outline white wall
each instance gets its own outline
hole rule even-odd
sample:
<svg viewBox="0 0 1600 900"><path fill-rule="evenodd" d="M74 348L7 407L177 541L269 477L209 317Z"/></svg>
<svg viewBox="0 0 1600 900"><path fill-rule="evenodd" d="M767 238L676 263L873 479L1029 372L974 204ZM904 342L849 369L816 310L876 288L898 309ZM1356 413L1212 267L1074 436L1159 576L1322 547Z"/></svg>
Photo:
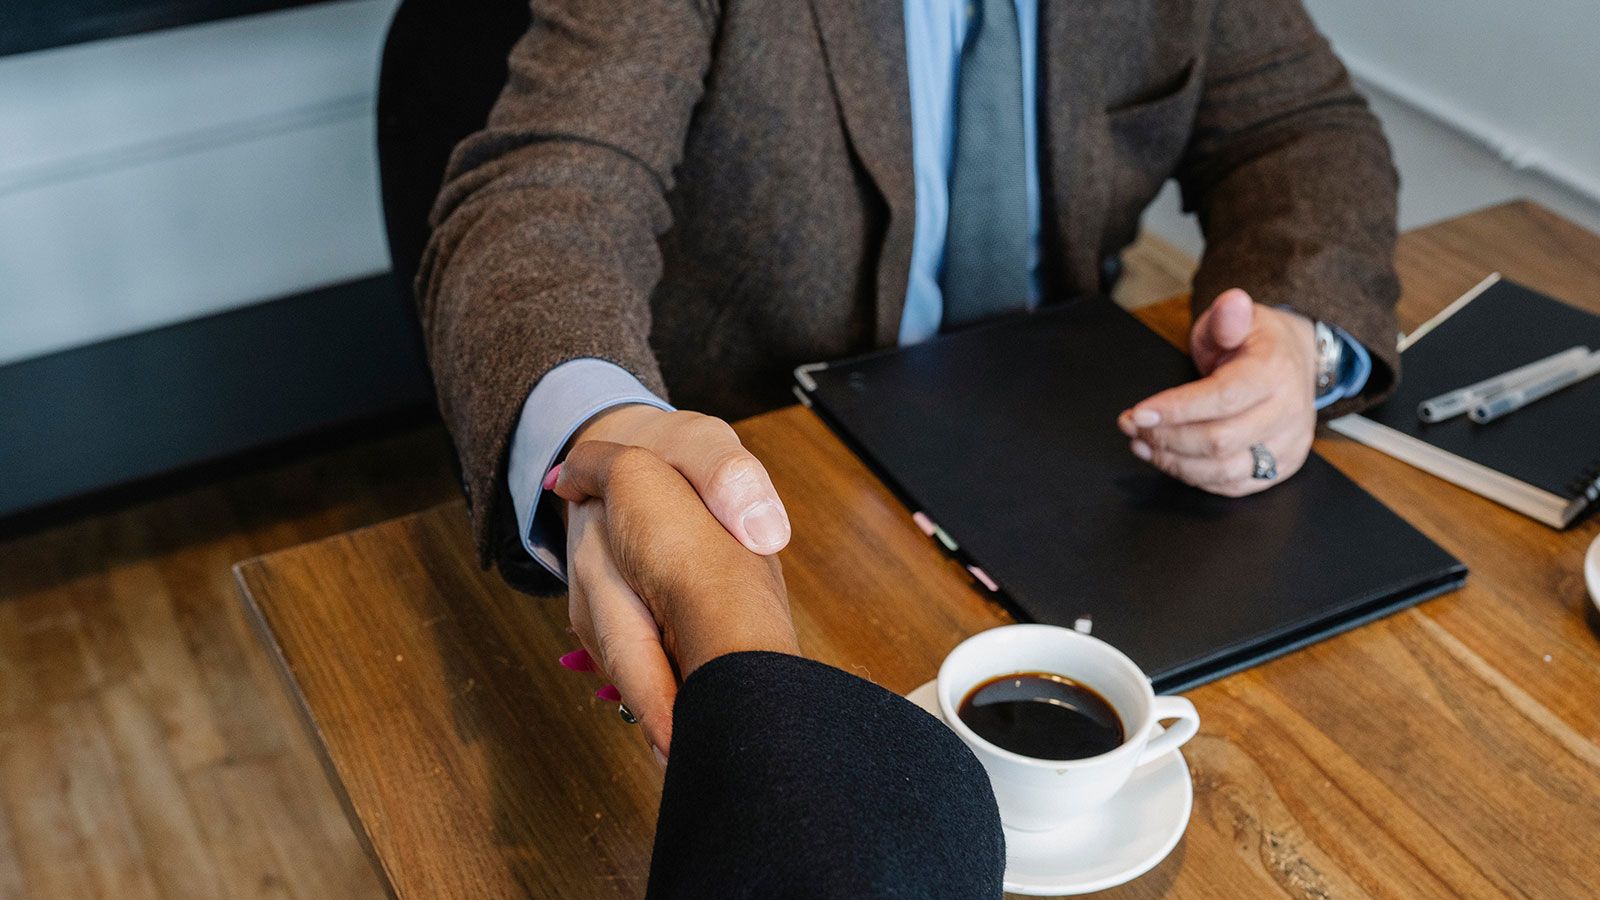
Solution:
<svg viewBox="0 0 1600 900"><path fill-rule="evenodd" d="M1357 77L1410 105L1454 125L1503 154L1512 165L1541 172L1600 202L1600 1L1583 0L1307 0L1318 25L1329 34Z"/></svg>
<svg viewBox="0 0 1600 900"><path fill-rule="evenodd" d="M1408 0L1399 4L1374 0L1306 0L1313 13L1366 92L1392 144L1401 178L1399 223L1405 230L1513 199L1530 198L1592 230L1600 229L1600 0L1542 0L1521 4L1495 0ZM1194 255L1203 243L1192 219L1181 214L1176 191L1169 185L1146 216L1144 226Z"/></svg>
<svg viewBox="0 0 1600 900"><path fill-rule="evenodd" d="M383 270L388 266L377 193L371 112L382 36L396 0L354 0L0 59L0 364Z"/></svg>

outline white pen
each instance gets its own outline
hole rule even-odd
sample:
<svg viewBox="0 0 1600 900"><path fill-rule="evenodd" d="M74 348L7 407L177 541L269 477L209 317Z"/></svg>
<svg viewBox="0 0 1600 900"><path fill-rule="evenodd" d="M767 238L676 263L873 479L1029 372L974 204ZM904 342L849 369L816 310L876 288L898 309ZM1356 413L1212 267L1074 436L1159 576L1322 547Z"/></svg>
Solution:
<svg viewBox="0 0 1600 900"><path fill-rule="evenodd" d="M1548 374L1538 380L1513 387L1483 400L1473 408L1469 415L1474 422L1484 425L1540 399L1600 373L1600 352L1597 352L1563 370Z"/></svg>
<svg viewBox="0 0 1600 900"><path fill-rule="evenodd" d="M1432 423L1443 421L1466 412L1483 400L1523 383L1532 381L1554 372L1561 371L1589 356L1589 347L1577 346L1567 350L1462 388L1423 401L1418 407L1418 416L1423 422Z"/></svg>

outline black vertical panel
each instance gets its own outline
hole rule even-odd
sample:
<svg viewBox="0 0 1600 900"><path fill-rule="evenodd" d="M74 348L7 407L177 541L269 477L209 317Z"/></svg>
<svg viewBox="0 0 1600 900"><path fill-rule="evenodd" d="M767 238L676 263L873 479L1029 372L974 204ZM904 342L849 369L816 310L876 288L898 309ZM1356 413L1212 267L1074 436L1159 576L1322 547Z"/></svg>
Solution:
<svg viewBox="0 0 1600 900"><path fill-rule="evenodd" d="M388 32L379 77L377 109L377 144L383 205L394 273L408 296L430 231L427 219L453 149L463 139L485 125L491 107L507 81L507 58L514 43L529 29L530 8L526 0L479 0L467 4L452 0L406 0L399 7Z"/></svg>

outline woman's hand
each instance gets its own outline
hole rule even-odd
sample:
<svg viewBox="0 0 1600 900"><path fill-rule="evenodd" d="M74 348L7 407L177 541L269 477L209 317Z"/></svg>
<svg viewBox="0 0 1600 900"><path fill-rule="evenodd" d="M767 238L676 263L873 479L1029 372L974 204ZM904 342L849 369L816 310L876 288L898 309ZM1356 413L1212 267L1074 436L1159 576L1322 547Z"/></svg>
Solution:
<svg viewBox="0 0 1600 900"><path fill-rule="evenodd" d="M573 578L569 590L569 615L573 629L595 665L613 682L662 762L670 749L672 707L680 680L711 659L732 652L757 649L799 654L777 557L752 554L714 517L684 475L648 449L588 439L575 446L560 469L552 490L570 503L568 522L569 571L586 575Z"/></svg>
<svg viewBox="0 0 1600 900"><path fill-rule="evenodd" d="M1236 497L1262 491L1276 482L1253 478L1252 444L1263 443L1275 458L1280 479L1296 473L1309 454L1316 428L1315 391L1316 355L1313 323L1297 313L1257 305L1243 290L1225 291L1195 322L1190 338L1192 357L1204 378L1151 396L1120 416L1117 425L1131 440L1131 452L1174 477L1213 493Z"/></svg>

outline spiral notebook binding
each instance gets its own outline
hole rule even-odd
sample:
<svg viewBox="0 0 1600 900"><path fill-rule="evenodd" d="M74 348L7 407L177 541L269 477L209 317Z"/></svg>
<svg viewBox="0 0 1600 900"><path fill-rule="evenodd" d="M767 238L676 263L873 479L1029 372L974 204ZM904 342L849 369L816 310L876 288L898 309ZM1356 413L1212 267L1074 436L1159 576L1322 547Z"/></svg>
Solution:
<svg viewBox="0 0 1600 900"><path fill-rule="evenodd" d="M1600 503L1600 458L1585 468L1583 473L1569 484L1568 490L1579 515Z"/></svg>

